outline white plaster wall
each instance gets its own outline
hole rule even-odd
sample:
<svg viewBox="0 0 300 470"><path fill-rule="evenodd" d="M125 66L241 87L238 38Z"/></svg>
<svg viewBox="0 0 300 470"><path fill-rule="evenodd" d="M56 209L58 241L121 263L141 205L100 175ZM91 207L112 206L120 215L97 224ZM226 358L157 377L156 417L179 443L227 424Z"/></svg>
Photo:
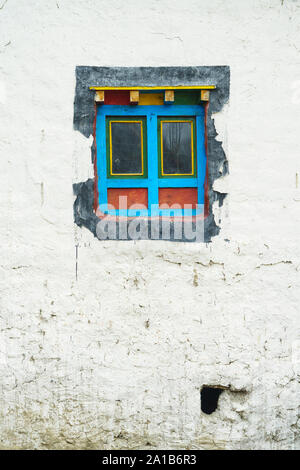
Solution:
<svg viewBox="0 0 300 470"><path fill-rule="evenodd" d="M300 112L300 1L296 0L127 0L0 0L0 65L1 239L0 427L2 448L160 448L291 449L300 447L298 418L300 358L299 317L300 283L299 237L300 233L300 153L299 134ZM230 175L216 183L215 189L230 193L222 209L214 208L221 220L222 233L209 245L160 242L99 242L86 230L74 226L72 183L91 178L90 141L72 129L75 65L137 66L142 65L229 65L231 69L231 98L223 112L214 118L229 159ZM221 395L218 410L210 416L200 412L200 388L204 383L232 387ZM75 245L78 245L78 280L75 276Z"/></svg>

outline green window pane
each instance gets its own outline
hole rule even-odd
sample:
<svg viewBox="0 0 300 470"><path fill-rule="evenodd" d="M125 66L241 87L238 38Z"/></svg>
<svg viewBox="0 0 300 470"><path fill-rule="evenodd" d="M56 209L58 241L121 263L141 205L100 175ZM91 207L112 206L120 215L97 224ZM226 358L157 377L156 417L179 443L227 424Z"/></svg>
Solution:
<svg viewBox="0 0 300 470"><path fill-rule="evenodd" d="M110 121L110 150L111 172L113 174L124 174L128 175L133 174L143 174L143 159L142 153L143 149L142 134L142 122L124 121Z"/></svg>
<svg viewBox="0 0 300 470"><path fill-rule="evenodd" d="M192 174L194 170L193 167L193 153L192 130L192 122L163 122L161 123L162 127L162 160L163 164L162 173L168 175L175 175Z"/></svg>

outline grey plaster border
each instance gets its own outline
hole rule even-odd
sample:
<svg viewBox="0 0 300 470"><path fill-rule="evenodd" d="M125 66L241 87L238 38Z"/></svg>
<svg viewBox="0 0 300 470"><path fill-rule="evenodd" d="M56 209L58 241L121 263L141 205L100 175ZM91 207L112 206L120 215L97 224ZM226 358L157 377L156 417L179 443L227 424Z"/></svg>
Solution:
<svg viewBox="0 0 300 470"><path fill-rule="evenodd" d="M74 129L82 133L85 137L89 137L93 132L94 112L94 92L89 89L90 86L173 86L183 85L187 86L198 85L216 85L216 89L210 93L210 101L207 116L207 146L209 214L205 220L204 241L209 242L213 236L218 235L220 229L214 218L212 211L212 205L216 200L221 207L227 194L218 192L213 190L213 184L215 180L228 173L228 161L222 146L222 142L216 140L217 135L212 114L220 111L229 100L230 78L230 66L204 66L182 67L112 67L76 66L76 82L74 106L74 116L73 123ZM93 179L85 182L74 184L73 189L75 195L74 210L74 221L79 226L88 228L96 237L96 227L98 220L93 209ZM92 147L92 162L94 159L94 147Z"/></svg>

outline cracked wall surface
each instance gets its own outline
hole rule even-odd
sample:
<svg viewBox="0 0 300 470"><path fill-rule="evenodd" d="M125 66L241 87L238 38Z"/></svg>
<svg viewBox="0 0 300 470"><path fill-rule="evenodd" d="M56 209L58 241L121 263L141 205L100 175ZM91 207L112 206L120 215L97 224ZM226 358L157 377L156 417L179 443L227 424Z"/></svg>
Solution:
<svg viewBox="0 0 300 470"><path fill-rule="evenodd" d="M299 449L299 390L300 356L299 318L300 284L300 249L299 124L300 120L299 73L299 1L273 0L248 2L212 0L179 2L166 0L142 2L58 0L9 0L0 4L0 105L1 199L2 203L0 283L0 448L47 449L128 449L139 448L200 449ZM73 130L74 71L77 64L117 66L181 66L229 64L231 72L230 103L211 116L229 162L230 174L215 180L213 191L228 194L222 205L214 204L213 211L221 232L208 245L144 241L100 242L84 227L80 228L73 222L73 184L94 178L91 160L92 137ZM201 412L200 393L203 385L222 388L217 410L209 416Z"/></svg>

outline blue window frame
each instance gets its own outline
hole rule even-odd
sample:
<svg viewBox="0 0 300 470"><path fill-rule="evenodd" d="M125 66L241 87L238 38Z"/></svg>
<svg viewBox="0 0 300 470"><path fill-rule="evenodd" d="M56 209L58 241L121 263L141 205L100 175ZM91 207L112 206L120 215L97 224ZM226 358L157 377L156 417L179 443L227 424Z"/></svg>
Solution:
<svg viewBox="0 0 300 470"><path fill-rule="evenodd" d="M204 188L206 161L204 119L204 108L200 105L171 105L139 105L135 106L111 105L104 105L98 106L96 127L97 161L99 207L101 212L113 215L130 216L197 215L203 212L204 202ZM130 177L110 178L107 172L107 144L106 126L107 118L115 117L125 118L144 117L146 124L147 146L147 177L139 179ZM159 139L158 130L158 121L162 118L177 117L186 119L190 118L195 122L196 168L195 174L187 177L163 176L159 175L159 166L158 143ZM148 188L148 210L110 210L108 207L107 188ZM176 209L168 210L159 208L159 188L192 188L197 188L198 202L198 209Z"/></svg>

